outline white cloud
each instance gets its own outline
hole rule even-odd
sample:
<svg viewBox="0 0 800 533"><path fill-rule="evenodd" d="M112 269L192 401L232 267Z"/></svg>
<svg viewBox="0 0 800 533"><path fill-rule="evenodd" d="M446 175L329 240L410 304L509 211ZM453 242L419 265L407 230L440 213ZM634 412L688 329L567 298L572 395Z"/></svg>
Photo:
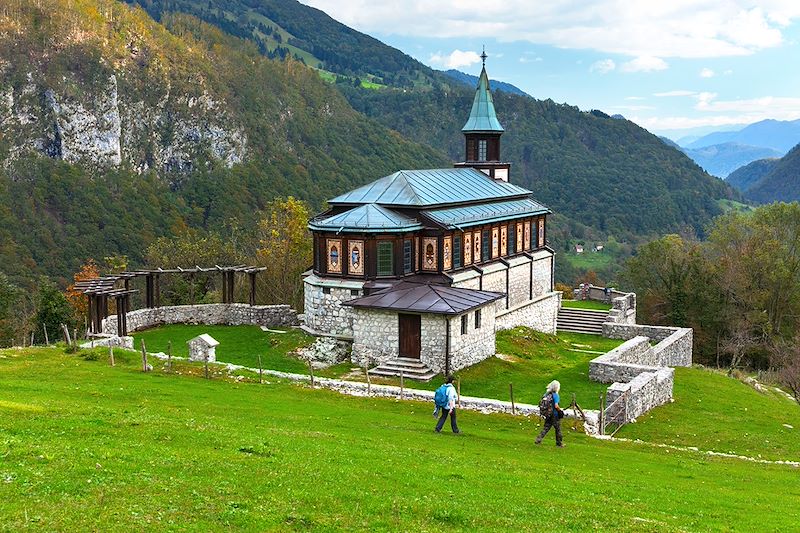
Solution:
<svg viewBox="0 0 800 533"><path fill-rule="evenodd" d="M624 98L626 99L624 100L633 101L637 101L646 100L646 98L645 97L637 96L629 96Z"/></svg>
<svg viewBox="0 0 800 533"><path fill-rule="evenodd" d="M481 60L480 56L475 51L462 51L457 49L447 55L443 55L440 53L433 54L429 59L430 64L438 65L450 69L458 69L463 67L467 67L480 62Z"/></svg>
<svg viewBox="0 0 800 533"><path fill-rule="evenodd" d="M522 41L575 49L588 49L633 57L694 58L744 55L783 44L787 27L800 18L800 3L795 0L683 0L630 2L626 0L594 0L590 2L571 0L552 0L548 2L532 2L528 0L508 0L492 3L475 0L342 0L301 0L325 11L338 20L361 31L400 35L451 37L486 37L509 41Z"/></svg>
<svg viewBox="0 0 800 533"><path fill-rule="evenodd" d="M639 72L651 72L664 70L668 68L668 64L663 59L652 56L641 56L622 64L620 68L621 71L630 73Z"/></svg>
<svg viewBox="0 0 800 533"><path fill-rule="evenodd" d="M531 57L523 55L519 58L519 62L522 63L542 62L544 58L538 57Z"/></svg>
<svg viewBox="0 0 800 533"><path fill-rule="evenodd" d="M701 78L711 78L715 76L715 71L709 68L702 68L699 74Z"/></svg>
<svg viewBox="0 0 800 533"><path fill-rule="evenodd" d="M601 74L606 74L616 69L616 63L611 59L604 59L596 61L590 66L589 71L592 72L597 72Z"/></svg>

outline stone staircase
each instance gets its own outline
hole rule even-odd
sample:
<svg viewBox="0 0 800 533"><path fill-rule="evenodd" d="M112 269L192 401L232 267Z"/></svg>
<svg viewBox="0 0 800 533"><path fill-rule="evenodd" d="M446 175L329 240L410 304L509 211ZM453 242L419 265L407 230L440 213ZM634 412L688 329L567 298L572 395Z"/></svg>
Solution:
<svg viewBox="0 0 800 533"><path fill-rule="evenodd" d="M429 381L436 376L435 372L429 368L418 359L400 357L387 361L368 371L370 376L387 377L399 377L402 373L404 378L412 379L422 381Z"/></svg>
<svg viewBox="0 0 800 533"><path fill-rule="evenodd" d="M557 320L557 331L584 333L598 335L602 335L602 324L608 320L609 312L605 311L562 307L559 310Z"/></svg>

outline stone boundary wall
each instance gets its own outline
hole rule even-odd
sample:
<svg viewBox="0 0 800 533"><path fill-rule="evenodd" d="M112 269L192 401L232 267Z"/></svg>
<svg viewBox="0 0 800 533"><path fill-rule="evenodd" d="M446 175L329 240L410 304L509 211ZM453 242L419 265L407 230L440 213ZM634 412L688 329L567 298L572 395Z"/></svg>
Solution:
<svg viewBox="0 0 800 533"><path fill-rule="evenodd" d="M256 325L270 327L299 325L296 311L288 305L251 306L247 304L236 303L232 304L207 304L176 306L170 306L140 309L127 313L128 332L133 332L159 325L182 323L187 324L222 325ZM110 316L103 321L102 334L114 336L117 330L117 316Z"/></svg>
<svg viewBox="0 0 800 533"><path fill-rule="evenodd" d="M607 353L590 361L589 376L591 380L611 384L607 391L606 400L607 406L612 406L613 402L626 393L625 408L625 423L634 420L652 408L670 402L672 398L674 379L674 366L690 366L692 361L692 330L688 328L671 328L654 326L627 325L604 323L604 336L611 338L628 338L623 344ZM651 339L658 341L655 347L650 345ZM615 412L608 412L608 416L614 416Z"/></svg>
<svg viewBox="0 0 800 533"><path fill-rule="evenodd" d="M556 333L558 311L561 304L561 291L550 292L510 309L499 311L496 316L495 329L500 330L511 329L518 326L526 326L539 331L550 334Z"/></svg>
<svg viewBox="0 0 800 533"><path fill-rule="evenodd" d="M97 347L118 347L133 350L134 348L134 341L133 337L129 336L120 337L115 335L99 335L92 338L88 341L81 344L81 348L85 348L89 349Z"/></svg>

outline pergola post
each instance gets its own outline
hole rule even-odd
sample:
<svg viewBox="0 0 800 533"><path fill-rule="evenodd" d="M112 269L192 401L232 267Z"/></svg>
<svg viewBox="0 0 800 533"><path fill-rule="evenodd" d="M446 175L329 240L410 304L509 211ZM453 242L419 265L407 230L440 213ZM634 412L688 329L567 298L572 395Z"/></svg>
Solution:
<svg viewBox="0 0 800 533"><path fill-rule="evenodd" d="M248 274L249 276L250 285L249 304L251 306L256 306L256 272L249 272Z"/></svg>
<svg viewBox="0 0 800 533"><path fill-rule="evenodd" d="M160 307L160 274L155 274L154 293L154 307Z"/></svg>
<svg viewBox="0 0 800 533"><path fill-rule="evenodd" d="M228 291L229 301L228 303L234 303L235 296L234 295L234 287L235 271L232 271L228 272L229 283L229 287Z"/></svg>
<svg viewBox="0 0 800 533"><path fill-rule="evenodd" d="M125 277L124 282L124 289L127 291L131 290L130 289L130 279ZM125 302L125 311L126 313L130 312L130 304L128 299L126 299Z"/></svg>
<svg viewBox="0 0 800 533"><path fill-rule="evenodd" d="M223 271L221 272L222 278L222 303L226 304L229 303L228 300L228 289L227 276L227 272Z"/></svg>
<svg viewBox="0 0 800 533"><path fill-rule="evenodd" d="M126 314L124 308L124 298L117 296L115 298L116 305L117 323L117 335L121 337L126 334L124 325L125 316Z"/></svg>

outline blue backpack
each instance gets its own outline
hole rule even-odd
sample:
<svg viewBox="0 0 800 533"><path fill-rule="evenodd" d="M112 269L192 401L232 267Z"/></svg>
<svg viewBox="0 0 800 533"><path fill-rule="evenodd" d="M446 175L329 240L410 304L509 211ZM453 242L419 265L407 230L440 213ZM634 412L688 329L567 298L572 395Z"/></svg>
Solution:
<svg viewBox="0 0 800 533"><path fill-rule="evenodd" d="M446 408L448 403L447 398L447 385L443 384L435 391L434 400L435 406L441 408Z"/></svg>

